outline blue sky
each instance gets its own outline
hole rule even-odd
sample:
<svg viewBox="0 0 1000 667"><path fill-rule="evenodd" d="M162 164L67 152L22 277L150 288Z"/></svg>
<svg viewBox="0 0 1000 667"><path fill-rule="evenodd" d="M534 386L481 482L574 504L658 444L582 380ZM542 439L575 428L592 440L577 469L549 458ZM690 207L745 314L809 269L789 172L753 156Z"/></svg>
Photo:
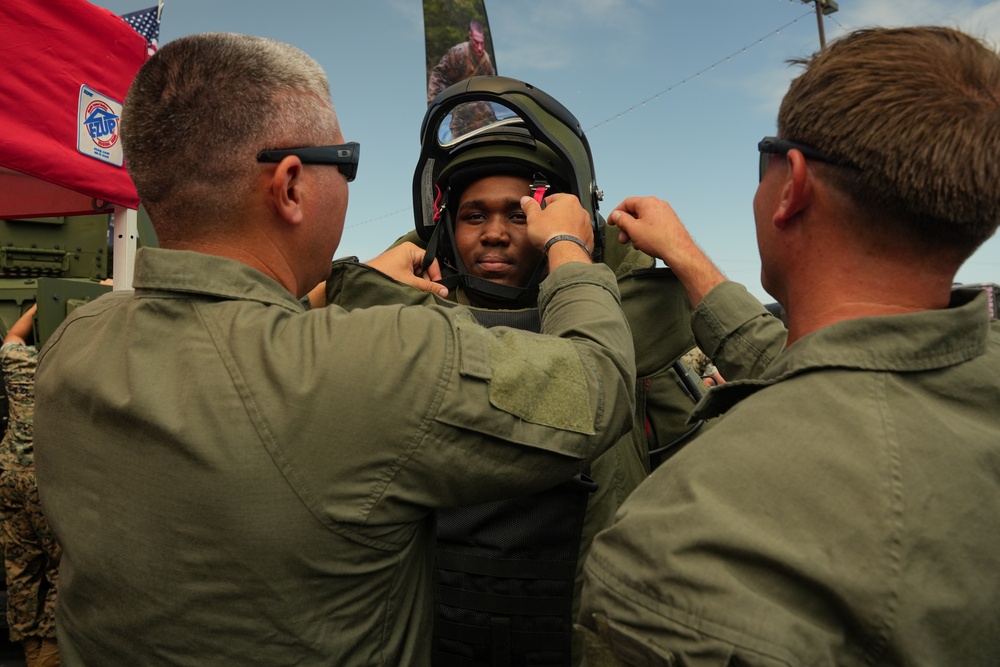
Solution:
<svg viewBox="0 0 1000 667"><path fill-rule="evenodd" d="M761 288L751 203L757 183L757 141L775 132L775 119L780 99L797 70L785 64L788 58L806 56L819 47L818 29L813 5L787 0L486 0L499 74L527 81L557 98L577 116L590 139L605 215L627 195L654 195L670 201L697 240L729 278L743 283L762 300L773 301ZM294 44L313 56L326 70L345 137L363 144L358 179L352 184L346 226L338 256L355 255L368 260L413 227L411 184L419 147L419 127L426 109L422 2L414 0L165 0L160 43L197 32L225 31L267 36ZM840 10L824 21L828 41L856 27L940 24L958 27L1000 45L1000 0L839 0ZM962 282L1000 282L1000 237L994 237L967 262L956 278ZM156 0L92 0L119 15L150 6Z"/></svg>

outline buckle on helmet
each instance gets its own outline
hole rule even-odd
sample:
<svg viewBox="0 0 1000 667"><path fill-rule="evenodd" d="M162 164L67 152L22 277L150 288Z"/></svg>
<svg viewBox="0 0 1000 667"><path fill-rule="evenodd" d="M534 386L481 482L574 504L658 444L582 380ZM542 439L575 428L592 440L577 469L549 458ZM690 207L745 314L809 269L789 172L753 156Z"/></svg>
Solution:
<svg viewBox="0 0 1000 667"><path fill-rule="evenodd" d="M544 198L545 192L549 189L550 185L546 178L541 173L536 173L534 176L534 180L529 188L532 193L532 196L541 208L545 208Z"/></svg>

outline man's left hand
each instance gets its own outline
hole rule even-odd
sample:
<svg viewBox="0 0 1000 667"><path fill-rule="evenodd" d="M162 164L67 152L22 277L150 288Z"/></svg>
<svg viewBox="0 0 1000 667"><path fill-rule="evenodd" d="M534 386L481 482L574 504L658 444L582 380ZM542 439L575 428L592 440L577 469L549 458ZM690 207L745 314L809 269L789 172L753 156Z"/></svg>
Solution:
<svg viewBox="0 0 1000 667"><path fill-rule="evenodd" d="M420 275L425 254L425 250L410 242L406 242L389 249L365 264L398 281L424 291L444 297L448 296L448 289L435 281L440 280L442 276L439 264L435 258L425 274Z"/></svg>

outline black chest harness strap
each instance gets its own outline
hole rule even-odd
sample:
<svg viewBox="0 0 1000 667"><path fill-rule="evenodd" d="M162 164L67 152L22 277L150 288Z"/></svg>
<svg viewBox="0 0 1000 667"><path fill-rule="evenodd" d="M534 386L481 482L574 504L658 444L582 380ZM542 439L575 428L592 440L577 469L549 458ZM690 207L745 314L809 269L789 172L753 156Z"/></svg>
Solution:
<svg viewBox="0 0 1000 667"><path fill-rule="evenodd" d="M439 667L461 667L485 665L496 667L571 665L572 607L578 557L587 503L598 484L582 473L555 488L524 497L437 512L436 584L435 589L434 666ZM515 311L470 309L483 326L507 326L539 332L540 328L538 309Z"/></svg>

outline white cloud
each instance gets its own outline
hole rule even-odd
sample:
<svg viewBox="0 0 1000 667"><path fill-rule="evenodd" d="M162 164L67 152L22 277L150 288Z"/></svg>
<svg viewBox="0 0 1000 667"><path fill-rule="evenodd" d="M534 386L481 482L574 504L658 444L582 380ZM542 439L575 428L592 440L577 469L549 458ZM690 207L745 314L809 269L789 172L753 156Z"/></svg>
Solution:
<svg viewBox="0 0 1000 667"><path fill-rule="evenodd" d="M992 43L995 48L1000 46L1000 1L994 1L981 6L970 12L965 17L958 20L957 25L969 33L983 38Z"/></svg>
<svg viewBox="0 0 1000 667"><path fill-rule="evenodd" d="M548 0L542 4L526 0L508 0L490 7L489 17L492 33L506 36L505 40L494 44L498 62L503 70L512 71L537 70L555 71L567 68L574 58L579 58L581 49L600 52L625 63L636 56L635 35L641 34L645 9L655 5L655 0ZM581 34L601 34L600 42L585 42L581 40ZM504 42L515 46L505 49Z"/></svg>
<svg viewBox="0 0 1000 667"><path fill-rule="evenodd" d="M991 0L985 3L966 0L909 0L904 3L897 0L839 0L840 11L829 16L825 22L828 41L855 29L865 27L895 27L921 25L943 25L957 28L988 41L996 48L1000 47L1000 0ZM784 67L775 67L762 70L744 82L744 86L758 101L757 108L770 111L775 114L791 80L799 70Z"/></svg>
<svg viewBox="0 0 1000 667"><path fill-rule="evenodd" d="M843 0L840 12L832 15L833 19L849 30L860 27L877 26L891 27L913 25L944 25L958 28L996 43L1000 43L1000 0L986 2L969 0L910 0L903 2L896 0L862 0L848 4L849 0Z"/></svg>

